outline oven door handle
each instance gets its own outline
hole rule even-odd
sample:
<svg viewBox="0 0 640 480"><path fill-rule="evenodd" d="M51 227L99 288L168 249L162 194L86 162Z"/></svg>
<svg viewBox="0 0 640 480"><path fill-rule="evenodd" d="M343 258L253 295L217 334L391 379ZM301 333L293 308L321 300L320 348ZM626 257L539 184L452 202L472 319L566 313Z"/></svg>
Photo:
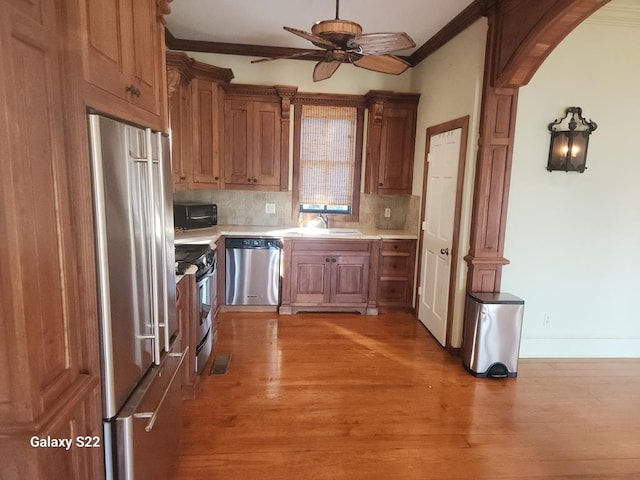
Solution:
<svg viewBox="0 0 640 480"><path fill-rule="evenodd" d="M200 317L201 321L207 318L209 315L211 311L212 307L211 305L205 304L203 302L200 313Z"/></svg>

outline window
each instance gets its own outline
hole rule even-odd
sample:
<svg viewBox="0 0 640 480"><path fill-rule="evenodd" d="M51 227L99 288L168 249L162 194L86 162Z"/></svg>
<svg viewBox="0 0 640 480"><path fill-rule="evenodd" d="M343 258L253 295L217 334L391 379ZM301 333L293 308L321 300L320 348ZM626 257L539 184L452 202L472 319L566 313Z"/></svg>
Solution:
<svg viewBox="0 0 640 480"><path fill-rule="evenodd" d="M332 102L326 98L320 103L299 103L295 104L294 145L294 172L293 201L294 213L301 212L331 213L345 215L344 220L358 221L362 147L363 107L338 101Z"/></svg>

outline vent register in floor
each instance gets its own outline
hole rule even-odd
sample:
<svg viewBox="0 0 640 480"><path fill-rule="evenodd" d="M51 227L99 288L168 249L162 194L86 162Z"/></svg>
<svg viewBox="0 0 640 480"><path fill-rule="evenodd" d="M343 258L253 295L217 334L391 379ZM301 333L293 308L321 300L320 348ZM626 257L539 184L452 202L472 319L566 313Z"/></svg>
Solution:
<svg viewBox="0 0 640 480"><path fill-rule="evenodd" d="M231 354L219 354L215 355L213 363L210 371L210 375L223 375L227 373L231 359Z"/></svg>

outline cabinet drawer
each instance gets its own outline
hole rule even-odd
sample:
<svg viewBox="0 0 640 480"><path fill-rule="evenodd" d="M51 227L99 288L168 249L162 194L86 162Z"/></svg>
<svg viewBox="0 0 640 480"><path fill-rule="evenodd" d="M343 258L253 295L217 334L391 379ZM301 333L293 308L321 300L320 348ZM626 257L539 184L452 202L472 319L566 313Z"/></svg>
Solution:
<svg viewBox="0 0 640 480"><path fill-rule="evenodd" d="M410 269L409 260L410 259L409 255L389 255L381 257L381 269L380 276L395 276L408 277Z"/></svg>
<svg viewBox="0 0 640 480"><path fill-rule="evenodd" d="M389 304L408 304L410 301L410 297L411 291L409 281L400 279L381 279L379 283L378 301L380 305Z"/></svg>
<svg viewBox="0 0 640 480"><path fill-rule="evenodd" d="M322 255L326 254L332 256L340 255L340 252L355 252L368 253L371 249L371 241L361 241L353 240L349 241L331 240L293 240L291 249L293 254L297 254L306 255L312 253Z"/></svg>
<svg viewBox="0 0 640 480"><path fill-rule="evenodd" d="M381 243L381 251L383 255L387 253L413 253L415 249L415 240L383 240Z"/></svg>

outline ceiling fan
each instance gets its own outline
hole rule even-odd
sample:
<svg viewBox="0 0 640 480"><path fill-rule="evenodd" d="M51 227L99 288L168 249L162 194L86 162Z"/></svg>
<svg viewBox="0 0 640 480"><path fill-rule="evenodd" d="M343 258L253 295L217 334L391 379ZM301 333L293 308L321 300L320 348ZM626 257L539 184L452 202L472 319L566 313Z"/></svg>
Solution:
<svg viewBox="0 0 640 480"><path fill-rule="evenodd" d="M311 27L311 33L301 30L285 26L284 29L307 40L326 51L325 58L316 64L313 74L313 81L329 79L342 63L350 63L358 67L378 72L392 74L402 74L410 65L407 61L388 53L415 47L415 43L411 37L405 33L375 33L363 34L361 26L357 23L339 18L339 0L336 0L336 19L318 21ZM280 59L287 59L298 58L318 53L317 48L285 56L255 60L250 63L255 63Z"/></svg>

